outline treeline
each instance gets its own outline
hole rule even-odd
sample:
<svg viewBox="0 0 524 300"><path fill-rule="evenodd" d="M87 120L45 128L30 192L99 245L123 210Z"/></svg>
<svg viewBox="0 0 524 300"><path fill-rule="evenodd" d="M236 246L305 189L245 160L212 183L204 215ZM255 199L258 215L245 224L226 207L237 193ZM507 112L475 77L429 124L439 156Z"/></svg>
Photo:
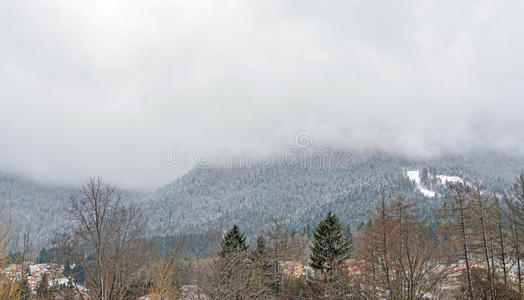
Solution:
<svg viewBox="0 0 524 300"><path fill-rule="evenodd" d="M237 167L233 168L214 166L194 169L170 184L159 189L144 199L144 208L151 215L150 230L157 235L163 235L167 226L169 233L227 230L235 223L240 226L250 242L254 242L261 229L270 226L269 216L277 216L284 227L301 231L310 224L311 229L330 211L336 212L343 223L349 223L355 226L368 220L368 211L374 210L379 203L382 192L393 197L400 194L417 203L420 213L430 216L441 206L440 199L426 199L406 175L407 170L427 170L433 177L428 182L427 188L440 194L445 187L441 183L430 185L436 174L457 176L468 182L480 181L489 191L500 192L512 183L514 177L524 165L524 159L491 152L470 153L463 155L445 155L429 159L418 160L383 152L356 151L352 154L350 163L344 166L328 165L320 168L315 164L309 165L275 162L269 165ZM337 151L320 151L319 157L336 157ZM307 158L315 159L315 154L311 153Z"/></svg>
<svg viewBox="0 0 524 300"><path fill-rule="evenodd" d="M370 215L368 222L355 233L355 247L342 230L342 224L331 211L316 227L312 238L307 245L310 254L306 262L313 271L303 270L301 274L286 274L285 259L277 254L282 253L277 239L267 243L263 236L259 237L256 247L249 249L245 243L245 239L236 224L223 239L220 255L212 262L206 292L216 299L372 299L376 298L395 299L522 299L522 237L524 222L524 173L520 174L511 188L501 195L491 194L479 185L447 183L448 193L439 213L441 217L438 232L419 214L415 203L409 203L402 195L392 200L383 196L378 207Z"/></svg>
<svg viewBox="0 0 524 300"><path fill-rule="evenodd" d="M53 279L46 275L36 289L29 289L25 275L25 249L20 256L21 271L11 271L9 256L4 246L1 263L5 266L0 274L0 298L5 299L73 299L81 295L104 300L135 299L147 295L152 299L261 299L523 299L522 254L524 247L524 171L507 190L497 194L491 193L480 185L449 183L441 208L436 212L440 217L437 224L420 213L415 203L400 195L392 198L382 194L375 209L369 212L369 219L357 228L349 228L340 221L337 211L328 212L310 232L290 232L283 227L279 219L271 217L272 227L261 231L255 243L249 245L241 227L234 225L228 232L203 234L192 241L193 253L184 253L184 237L179 235L152 239L146 236L147 219L137 206L123 204L116 189L95 178L90 179L78 195L72 198L68 212L70 225L54 235L53 248L40 251L40 260L61 266L60 275L68 279L66 285L50 284ZM6 246L9 227L2 226L0 240ZM212 243L218 243L217 251L210 251Z"/></svg>

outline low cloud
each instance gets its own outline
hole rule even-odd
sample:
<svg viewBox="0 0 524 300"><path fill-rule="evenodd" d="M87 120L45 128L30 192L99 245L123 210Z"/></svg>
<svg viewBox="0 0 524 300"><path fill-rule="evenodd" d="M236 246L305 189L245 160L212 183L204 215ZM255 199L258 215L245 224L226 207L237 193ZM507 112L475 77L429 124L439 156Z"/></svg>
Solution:
<svg viewBox="0 0 524 300"><path fill-rule="evenodd" d="M172 180L187 169L164 169L161 162L162 151L175 143L187 149L230 150L253 149L267 151L283 145L293 145L298 132L310 132L317 147L324 146L357 149L382 149L416 156L484 149L524 154L524 84L524 62L521 58L524 51L524 8L519 1L479 1L458 3L454 1L404 1L400 4L380 1L338 1L328 4L315 1L123 1L1 1L0 6L0 164L3 171L20 173L45 182L79 184L89 175L101 174L114 183L129 188L151 189Z"/></svg>

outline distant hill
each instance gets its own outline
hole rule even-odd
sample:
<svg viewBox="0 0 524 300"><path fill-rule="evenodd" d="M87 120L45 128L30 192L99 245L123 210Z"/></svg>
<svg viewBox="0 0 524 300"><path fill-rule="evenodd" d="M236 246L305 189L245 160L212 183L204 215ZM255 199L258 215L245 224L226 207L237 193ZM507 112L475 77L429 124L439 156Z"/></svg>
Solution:
<svg viewBox="0 0 524 300"><path fill-rule="evenodd" d="M446 155L431 159L414 159L378 152L353 153L349 164L319 167L315 164L291 163L275 163L251 167L216 167L196 168L172 183L163 187L144 199L144 208L149 212L152 233L162 234L166 229L171 232L199 232L209 230L225 230L235 222L252 237L262 231L269 223L269 216L279 217L288 228L300 231L313 227L328 210L334 211L344 222L356 225L366 220L368 211L375 208L383 192L389 197L402 194L412 201L416 201L423 213L430 214L440 207L445 181L456 178L470 182L480 182L492 191L499 192L505 190L524 167L524 159L491 152L472 153L465 155ZM419 176L419 182L415 181L414 175Z"/></svg>
<svg viewBox="0 0 524 300"><path fill-rule="evenodd" d="M0 211L5 222L12 222L12 232L16 238L17 233L22 238L24 228L29 224L31 231L31 246L36 249L41 247L47 245L55 230L63 226L67 226L67 211L69 208L71 196L78 192L80 187L55 186L42 184L22 177L0 172ZM137 202L144 197L144 194L131 191L122 191L122 198L130 202Z"/></svg>
<svg viewBox="0 0 524 300"><path fill-rule="evenodd" d="M495 192L503 192L524 167L524 159L496 153L479 152L466 155L448 155L432 159L412 159L380 152L353 153L347 164L323 164L320 160L306 156L310 161L277 162L249 167L198 167L171 183L150 194L128 191L121 192L126 203L140 203L148 219L150 234L181 233L187 234L226 230L235 222L251 237L261 232L269 223L270 216L279 217L287 228L299 231L311 229L328 210L334 211L345 223L358 224L366 219L368 210L375 208L382 192L391 197L401 193L410 200L418 202L422 212L428 214L440 207L444 178L459 178L468 182L480 182ZM0 173L0 208L4 218L13 221L13 233L20 233L26 224L31 224L31 238L34 249L46 246L56 229L67 225L67 211L70 197L78 192L79 187L53 186L42 184L17 176ZM338 152L325 150L335 156Z"/></svg>

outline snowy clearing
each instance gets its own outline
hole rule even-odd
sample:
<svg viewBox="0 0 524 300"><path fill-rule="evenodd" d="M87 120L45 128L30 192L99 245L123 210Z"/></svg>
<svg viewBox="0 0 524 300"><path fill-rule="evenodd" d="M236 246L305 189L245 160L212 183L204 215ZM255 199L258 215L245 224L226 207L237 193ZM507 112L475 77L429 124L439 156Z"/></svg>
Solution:
<svg viewBox="0 0 524 300"><path fill-rule="evenodd" d="M420 177L419 170L413 170L411 171L407 171L407 175L410 180L415 182L419 191L425 196L428 197L432 198L436 196L435 195L436 193L430 190L425 188L421 183Z"/></svg>
<svg viewBox="0 0 524 300"><path fill-rule="evenodd" d="M444 185L447 183L445 182L456 183L464 183L464 180L461 178L457 176L438 175L437 175L437 178L439 178L441 182L442 185Z"/></svg>

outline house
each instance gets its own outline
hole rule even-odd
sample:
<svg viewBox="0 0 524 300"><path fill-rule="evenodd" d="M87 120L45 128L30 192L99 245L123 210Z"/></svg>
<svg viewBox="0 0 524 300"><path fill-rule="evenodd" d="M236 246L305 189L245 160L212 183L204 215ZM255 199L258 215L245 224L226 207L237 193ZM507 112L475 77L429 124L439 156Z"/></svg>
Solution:
<svg viewBox="0 0 524 300"><path fill-rule="evenodd" d="M352 259L345 259L342 264L342 265L346 270L348 275L351 276L356 275L360 275L361 273L361 267L365 262L365 260L359 260L351 258Z"/></svg>
<svg viewBox="0 0 524 300"><path fill-rule="evenodd" d="M300 277L302 275L303 269L303 264L299 261L279 261L279 271L285 276L289 278L295 279Z"/></svg>

